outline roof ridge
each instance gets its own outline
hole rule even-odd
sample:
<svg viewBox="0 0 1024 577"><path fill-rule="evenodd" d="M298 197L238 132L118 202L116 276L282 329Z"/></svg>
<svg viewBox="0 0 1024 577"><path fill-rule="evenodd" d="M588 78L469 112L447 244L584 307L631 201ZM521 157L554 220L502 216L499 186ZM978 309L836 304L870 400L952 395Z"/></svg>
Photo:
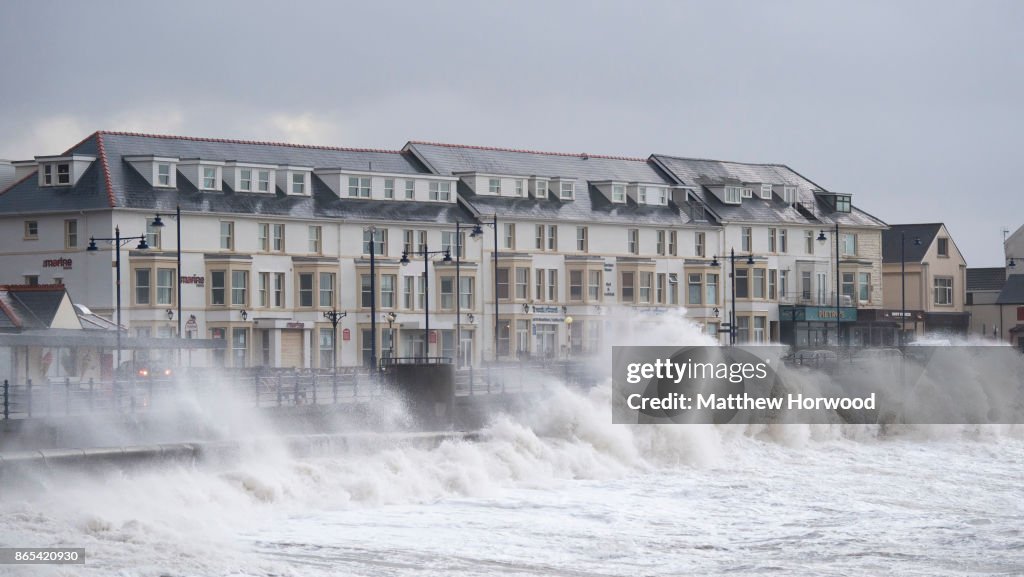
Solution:
<svg viewBox="0 0 1024 577"><path fill-rule="evenodd" d="M747 162L743 161L727 160L708 158L688 157L665 154L655 153L650 156L657 157L663 157L687 161L716 162L739 164L749 166L761 166L782 167L797 173L786 164L773 162L767 163ZM805 178L806 180L811 181Z"/></svg>
<svg viewBox="0 0 1024 577"><path fill-rule="evenodd" d="M415 144L445 147L450 148L464 148L476 150L519 153L566 157L607 159L614 160L621 160L647 163L650 159L646 158L624 156L582 153L555 152L526 149L520 149L475 145L466 145L427 141L410 140L409 144Z"/></svg>
<svg viewBox="0 0 1024 577"><path fill-rule="evenodd" d="M110 169L103 141L103 131L96 131L98 153L102 171L106 186L107 197L110 208L117 207L112 185Z"/></svg>
<svg viewBox="0 0 1024 577"><path fill-rule="evenodd" d="M39 316L32 308L25 304L23 300L19 298L16 291L9 291L8 296L18 302L28 313L28 314L42 325L44 325L48 327L50 323L44 322Z"/></svg>
<svg viewBox="0 0 1024 577"><path fill-rule="evenodd" d="M207 137L186 136L120 131L98 131L97 134L103 134L115 136L125 136L149 138L170 139L192 141L250 145L275 146L346 152L369 152L395 154L401 154L402 150L344 147L264 141Z"/></svg>
<svg viewBox="0 0 1024 577"><path fill-rule="evenodd" d="M946 224L942 222L929 222L927 223L897 223L895 224L889 223L889 227L914 226L943 226Z"/></svg>
<svg viewBox="0 0 1024 577"><path fill-rule="evenodd" d="M30 284L15 284L0 284L0 291L19 292L39 292L59 290L64 290L66 289L65 285L57 283L28 285Z"/></svg>
<svg viewBox="0 0 1024 577"><path fill-rule="evenodd" d="M8 305L3 298L0 298L0 307L16 327L22 328L24 324L22 320L13 309L13 308Z"/></svg>

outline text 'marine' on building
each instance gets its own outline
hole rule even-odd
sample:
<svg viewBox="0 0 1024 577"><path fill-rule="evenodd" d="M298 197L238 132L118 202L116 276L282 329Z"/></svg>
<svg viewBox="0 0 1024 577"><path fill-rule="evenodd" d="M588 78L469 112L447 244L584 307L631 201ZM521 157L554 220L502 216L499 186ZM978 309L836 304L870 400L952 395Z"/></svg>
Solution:
<svg viewBox="0 0 1024 577"><path fill-rule="evenodd" d="M149 250L122 249L123 320L137 336L170 336L176 331L179 272L185 336L228 340L226 352L195 362L234 366L329 367L335 350L340 365L359 365L370 359L371 287L376 287L378 356L445 356L466 364L527 357L556 358L594 353L626 307L637 323L679 306L714 335L733 310L729 254L735 252L737 342L792 342L807 347L836 341L836 269L840 279L838 316L843 342L880 344L893 340L892 328L875 312L882 308L881 233L886 224L852 206L850 195L831 193L783 165L724 162L658 155L632 158L409 142L402 150L371 150L107 132L96 132L63 154L14 163L15 182L0 195L0 217L3 221L0 282L63 283L92 311L112 315L114 308L114 253L110 247L86 254L90 236L147 235ZM176 206L182 212L181 271L177 270ZM347 312L334 333L324 311ZM374 250L376 279L370 281L370 247ZM497 268L493 273L494 234L498 235ZM426 334L424 307L429 304L430 334ZM170 226L153 227L157 213ZM497 339L494 333L494 300L498 308ZM424 287L423 250L429 275ZM462 283L456 288L456 259ZM480 223L483 235L469 234Z"/></svg>

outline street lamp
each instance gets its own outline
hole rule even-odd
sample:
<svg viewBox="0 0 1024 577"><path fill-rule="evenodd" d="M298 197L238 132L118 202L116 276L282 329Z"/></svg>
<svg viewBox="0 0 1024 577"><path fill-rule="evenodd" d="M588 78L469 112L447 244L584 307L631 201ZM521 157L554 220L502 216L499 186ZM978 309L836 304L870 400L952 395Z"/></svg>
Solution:
<svg viewBox="0 0 1024 577"><path fill-rule="evenodd" d="M713 258L709 266L714 267L722 266L718 258L728 258L730 261L730 267L731 289L732 301L729 319L729 326L726 330L730 336L730 345L734 345L736 341L736 309L736 280L735 269L736 259L743 256L737 257L734 249L730 249L730 254L726 256L713 255ZM751 253L747 258L746 263L750 267L755 264L754 258ZM724 332L720 328L718 332Z"/></svg>
<svg viewBox="0 0 1024 577"><path fill-rule="evenodd" d="M98 248L96 244L97 241L105 242L114 247L115 253L116 283L116 322L117 326L116 333L116 369L120 369L121 361L121 333L122 329L121 314L121 248L131 242L138 240L137 250L148 250L149 246L146 241L146 235L122 237L116 225L114 238L102 238L90 237L90 242L86 250L88 252L97 252Z"/></svg>
<svg viewBox="0 0 1024 577"><path fill-rule="evenodd" d="M837 331L837 335L836 346L839 347L841 343L841 328L840 305L840 249L839 244L840 240L839 231L839 224L837 220L834 227L835 253L836 264L835 269L835 282L836 286L835 297L835 307ZM817 239L820 242L825 242L827 239L824 230L820 230Z"/></svg>
<svg viewBox="0 0 1024 577"><path fill-rule="evenodd" d="M424 294L425 330L424 334L425 340L425 357L429 358L430 346L429 311L429 273L428 271L429 257L435 255L444 255L443 262L448 263L452 261L449 250L433 251L428 250L428 245L424 243L420 254L423 258L424 264ZM408 253L403 251L402 257L399 264L406 267L409 263Z"/></svg>
<svg viewBox="0 0 1024 577"><path fill-rule="evenodd" d="M902 347L905 343L906 296L906 289L905 282L906 278L905 237L905 231L901 229L901 315L900 338L900 346ZM918 236L913 239L914 246L921 246L921 240Z"/></svg>
<svg viewBox="0 0 1024 577"><path fill-rule="evenodd" d="M181 228L182 222L180 205L176 206L175 216L177 231L177 235L176 239L177 243L176 258L177 272L176 270L177 289L176 293L178 322L177 325L177 337L182 339L182 315L181 272L182 274ZM152 227L161 228L165 226L159 213L157 213L152 223ZM181 363L180 346L177 350L177 361L180 366Z"/></svg>
<svg viewBox="0 0 1024 577"><path fill-rule="evenodd" d="M571 331L573 320L572 316L565 316L564 322L566 327L567 335L567 344L568 342L566 358L570 358L572 353L572 331Z"/></svg>
<svg viewBox="0 0 1024 577"><path fill-rule="evenodd" d="M394 359L394 346L395 336L393 332L393 325L398 315L393 311L391 311L385 314L385 318L388 323L389 347L389 351L388 355L389 359Z"/></svg>
<svg viewBox="0 0 1024 577"><path fill-rule="evenodd" d="M369 232L370 275L371 339L371 360L372 366L371 371L376 372L378 368L377 347L376 320L376 281L375 260L377 236L377 229L374 225L363 229L365 239L365 234Z"/></svg>
<svg viewBox="0 0 1024 577"><path fill-rule="evenodd" d="M332 326L332 367L335 377L335 381L336 383L337 369L337 327L342 318L347 317L347 312L338 312L336 309L332 308L332 310L323 312L323 317L331 322Z"/></svg>
<svg viewBox="0 0 1024 577"><path fill-rule="evenodd" d="M499 233L497 216L495 213L492 217L490 222L483 220L472 229L471 237L476 238L482 236L483 232L481 225L486 225L492 228L494 232L493 263L493 268L492 272L494 297L494 360L498 361L499 329L499 314L497 270L498 266L498 239Z"/></svg>
<svg viewBox="0 0 1024 577"><path fill-rule="evenodd" d="M456 221L456 257L455 261L456 265L456 346L457 367L461 362L462 347L461 330L461 263L463 250L461 242L462 238L462 234L461 230L464 225L461 221ZM471 238L478 239L482 234L482 230L479 225L474 225L470 235Z"/></svg>

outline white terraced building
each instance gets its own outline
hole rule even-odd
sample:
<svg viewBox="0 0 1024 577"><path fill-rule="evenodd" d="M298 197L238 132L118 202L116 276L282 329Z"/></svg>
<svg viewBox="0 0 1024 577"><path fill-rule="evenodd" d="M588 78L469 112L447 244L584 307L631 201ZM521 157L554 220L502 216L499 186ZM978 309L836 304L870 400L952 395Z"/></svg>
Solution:
<svg viewBox="0 0 1024 577"><path fill-rule="evenodd" d="M829 192L784 166L721 162L656 155L645 158L550 153L415 142L396 152L108 132L96 132L62 154L13 163L14 181L0 196L0 283L65 284L74 300L105 316L115 317L115 254L109 242L98 241L98 252L86 252L90 238L145 235L151 248L138 250L134 241L122 250L122 324L138 336L173 336L181 323L185 337L226 339L227 351L191 360L196 365L303 367L355 366L371 360L371 301L375 301L377 357L443 356L464 365L526 357L555 358L595 353L623 307L650 319L671 308L685 307L688 316L714 334L733 311L727 253L737 253L736 339L741 342L795 341L803 346L834 339L835 269L833 225L840 225L840 317L844 338L871 343L871 310L881 307L881 221L853 207L848 196ZM181 207L181 271L174 213ZM335 331L325 312L345 313ZM375 281L370 279L371 234L374 242ZM423 249L429 253L424 284ZM158 213L165 227L153 226Z"/></svg>

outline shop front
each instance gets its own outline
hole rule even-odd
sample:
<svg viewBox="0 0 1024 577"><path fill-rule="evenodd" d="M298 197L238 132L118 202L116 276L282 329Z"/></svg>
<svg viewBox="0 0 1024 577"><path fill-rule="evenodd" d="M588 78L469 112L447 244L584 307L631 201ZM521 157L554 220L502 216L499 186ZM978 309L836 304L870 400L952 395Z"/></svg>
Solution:
<svg viewBox="0 0 1024 577"><path fill-rule="evenodd" d="M783 305L779 307L781 342L797 349L813 348L833 346L846 341L851 333L851 328L857 321L858 309L850 307L794 306ZM840 331L837 336L837 325Z"/></svg>

